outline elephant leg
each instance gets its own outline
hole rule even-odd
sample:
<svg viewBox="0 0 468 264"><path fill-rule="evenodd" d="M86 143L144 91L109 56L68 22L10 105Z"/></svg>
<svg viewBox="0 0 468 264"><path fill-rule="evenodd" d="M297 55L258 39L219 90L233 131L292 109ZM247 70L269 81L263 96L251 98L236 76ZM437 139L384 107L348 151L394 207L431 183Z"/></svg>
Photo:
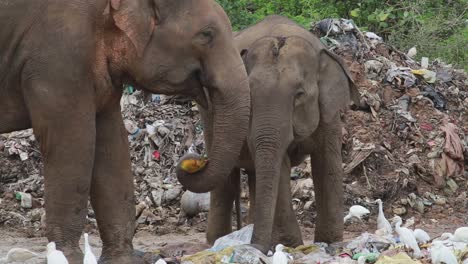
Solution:
<svg viewBox="0 0 468 264"><path fill-rule="evenodd" d="M116 104L112 108L97 115L96 126L96 152L91 191L91 202L95 212L101 238L103 242L103 248L100 263L138 263L138 260L132 256L133 250L132 242L135 226L135 211L133 177L131 170L130 158L127 137L120 111L120 107Z"/></svg>
<svg viewBox="0 0 468 264"><path fill-rule="evenodd" d="M208 223L207 234L206 234L208 243L212 244L219 238L223 236L232 232L232 214L233 204L237 190L235 185L236 177L240 177L240 171L238 168L234 168L229 177L229 181L223 186L218 187L213 191L211 192L210 203L210 209L208 215Z"/></svg>
<svg viewBox="0 0 468 264"><path fill-rule="evenodd" d="M253 224L254 222L255 203L255 199L256 193L255 194L256 182L256 176L254 171L247 171L248 178L249 196L249 211L247 220L248 224Z"/></svg>
<svg viewBox="0 0 468 264"><path fill-rule="evenodd" d="M290 164L289 158L284 158L281 169L280 181L279 186L273 232L272 239L274 245L281 243L282 244L291 247L296 247L303 244L301 231L294 211L292 205L292 198L290 182L291 165Z"/></svg>
<svg viewBox="0 0 468 264"><path fill-rule="evenodd" d="M53 83L45 82L29 84L25 97L31 117L34 133L39 143L44 163L46 226L46 236L50 242L55 242L58 249L63 251L71 264L82 263L83 255L79 247L79 240L85 224L95 150L95 107L89 102L94 102L92 97L86 91L80 90L81 82L75 85L65 82ZM55 87L67 88L65 92ZM78 90L75 94L73 89Z"/></svg>
<svg viewBox="0 0 468 264"><path fill-rule="evenodd" d="M322 124L314 136L314 150L311 155L311 160L313 171L313 178L317 209L317 219L315 227L315 241L329 243L343 240L344 227L343 218L344 207L343 184L343 175L341 149L341 124L338 115L333 124L326 125Z"/></svg>

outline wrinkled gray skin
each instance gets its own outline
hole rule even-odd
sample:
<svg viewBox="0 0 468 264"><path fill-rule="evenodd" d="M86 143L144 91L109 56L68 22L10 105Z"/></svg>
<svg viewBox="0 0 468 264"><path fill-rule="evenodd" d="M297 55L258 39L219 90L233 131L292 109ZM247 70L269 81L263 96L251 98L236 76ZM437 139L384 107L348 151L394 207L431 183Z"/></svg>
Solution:
<svg viewBox="0 0 468 264"><path fill-rule="evenodd" d="M78 243L84 226L89 195L95 212L103 245L100 263L141 263L140 259L134 256L132 242L135 218L134 192L127 138L119 106L124 82L154 93L191 95L206 106L210 105L213 112L212 118L205 125L214 134L209 149L212 162L196 177L214 186L225 184L238 156L247 132L250 108L250 97L247 77L241 57L233 44L230 22L222 8L212 0L0 0L0 134L32 127L39 142L44 162L45 186L45 203L48 240L56 242L58 249L63 250L71 264L83 263Z"/></svg>
<svg viewBox="0 0 468 264"><path fill-rule="evenodd" d="M238 188L239 168L245 168L249 176L250 206L249 218L254 224L253 245L265 252L273 245L280 243L290 246L302 245L302 236L291 204L290 179L291 167L299 165L307 156L311 156L317 207L317 219L314 240L324 242L342 241L343 231L343 202L341 140L342 127L339 112L350 104L352 98L357 106L359 95L345 67L336 56L326 50L316 37L290 20L279 16L272 16L255 25L235 35L235 43L242 54L250 80L252 109L249 133L236 168L232 171L230 179L232 184L219 186L212 191L207 234L208 241L212 243L218 238L230 232L232 204ZM203 109L203 119L209 120L211 111ZM191 177L178 170L179 177ZM209 143L211 133L207 139ZM189 190L192 186L186 185Z"/></svg>

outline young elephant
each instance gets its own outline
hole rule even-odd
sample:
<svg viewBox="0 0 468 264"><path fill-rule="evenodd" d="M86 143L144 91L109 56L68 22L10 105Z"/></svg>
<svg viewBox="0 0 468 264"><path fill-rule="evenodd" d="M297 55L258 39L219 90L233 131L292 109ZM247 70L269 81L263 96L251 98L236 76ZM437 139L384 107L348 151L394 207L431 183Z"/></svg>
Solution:
<svg viewBox="0 0 468 264"><path fill-rule="evenodd" d="M290 246L302 245L302 236L291 204L290 177L291 167L299 165L307 156L311 154L317 209L317 220L315 234L315 241L330 242L342 240L343 231L343 203L341 141L342 130L339 112L349 104L351 99L358 103L358 93L347 70L337 57L328 51L315 36L286 18L272 15L256 25L236 34L235 42L242 55L250 79L251 95L251 120L248 137L244 145L244 149L237 166L246 169L249 177L250 202L254 231L252 242L255 246L265 252L274 244L279 243ZM220 186L212 192L207 235L208 241L212 243L219 237L231 231L231 215L232 205L238 186L239 170L235 169L231 175L233 185ZM190 174L178 168L178 179L190 178ZM212 114L209 110L202 109L203 118L209 119ZM208 145L212 135L206 134ZM189 190L192 186L186 185Z"/></svg>

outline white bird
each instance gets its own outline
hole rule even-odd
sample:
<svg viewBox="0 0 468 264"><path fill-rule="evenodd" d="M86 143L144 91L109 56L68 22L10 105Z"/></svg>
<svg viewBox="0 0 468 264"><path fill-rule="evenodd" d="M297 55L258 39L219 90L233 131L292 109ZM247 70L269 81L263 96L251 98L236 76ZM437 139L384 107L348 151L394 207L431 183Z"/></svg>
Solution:
<svg viewBox="0 0 468 264"><path fill-rule="evenodd" d="M84 257L83 264L97 264L97 260L91 249L91 247L89 243L88 234L86 233L84 233L84 237L85 251Z"/></svg>
<svg viewBox="0 0 468 264"><path fill-rule="evenodd" d="M409 58L413 58L417 55L417 51L416 47L412 47L408 52L407 55Z"/></svg>
<svg viewBox="0 0 468 264"><path fill-rule="evenodd" d="M355 205L350 207L349 212L344 218L344 222L345 222L351 218L354 217L361 219L361 217L365 215L370 213L370 211L366 208L362 206L358 205Z"/></svg>
<svg viewBox="0 0 468 264"><path fill-rule="evenodd" d="M275 248L275 253L273 254L273 258L272 263L275 264L286 264L288 263L288 259L287 255L283 252L284 246L281 244L277 244Z"/></svg>
<svg viewBox="0 0 468 264"><path fill-rule="evenodd" d="M424 230L420 229L415 229L413 232L414 235L416 239L419 243L426 243L430 240L430 236Z"/></svg>
<svg viewBox="0 0 468 264"><path fill-rule="evenodd" d="M449 239L455 242L461 242L468 243L468 227L461 227L457 229L456 229L453 235L450 233L443 233L441 237L443 239Z"/></svg>
<svg viewBox="0 0 468 264"><path fill-rule="evenodd" d="M386 232L385 233L389 235L393 233L393 231L392 227L390 223L385 217L383 210L383 204L380 198L375 201L378 203L379 207L379 212L377 220L377 227L378 229L382 229Z"/></svg>
<svg viewBox="0 0 468 264"><path fill-rule="evenodd" d="M154 263L156 264L167 264L167 263L164 259L160 259L156 262Z"/></svg>
<svg viewBox="0 0 468 264"><path fill-rule="evenodd" d="M50 242L47 246L47 264L68 264L68 262L62 251L58 250L56 250L56 246L55 242Z"/></svg>
<svg viewBox="0 0 468 264"><path fill-rule="evenodd" d="M26 249L18 248L13 248L8 251L6 257L2 258L0 258L0 263L23 262L39 255Z"/></svg>
<svg viewBox="0 0 468 264"><path fill-rule="evenodd" d="M448 247L444 246L442 241L433 241L431 249L430 247L431 253L431 263L434 264L443 264L441 263L450 264L456 264L458 263L457 259L453 253Z"/></svg>
<svg viewBox="0 0 468 264"><path fill-rule="evenodd" d="M413 233L410 229L403 227L401 227L402 221L401 217L397 216L396 216L392 219L396 222L395 225L395 230L398 234L400 238L401 242L402 242L406 245L404 246L411 248L414 252L414 256L417 258L422 257L422 255L420 249Z"/></svg>

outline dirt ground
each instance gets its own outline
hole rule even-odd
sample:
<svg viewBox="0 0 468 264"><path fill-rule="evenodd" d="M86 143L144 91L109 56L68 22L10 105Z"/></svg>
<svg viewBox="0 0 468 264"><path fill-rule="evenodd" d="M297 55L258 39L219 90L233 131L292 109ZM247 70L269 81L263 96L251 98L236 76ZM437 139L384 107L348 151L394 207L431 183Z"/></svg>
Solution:
<svg viewBox="0 0 468 264"><path fill-rule="evenodd" d="M203 229L207 222L203 222L191 228L187 228L183 232L181 228L175 232L171 232L164 230L167 234L159 235L153 232L145 231L140 231L136 233L134 240L134 245L135 249L143 252L159 253L167 257L171 257L192 254L201 251L210 247L205 241L205 234L196 230ZM427 213L423 216L414 213L415 221L414 227L422 228L427 231L432 238L440 236L443 232L452 232L457 228L468 223L466 212L455 212L447 215L444 208L438 213ZM4 256L12 248L25 248L42 255L36 261L30 263L45 263L45 253L47 242L46 237L31 237L23 232L18 231L11 228L0 228L0 256ZM351 240L364 232L374 232L376 224L377 208L371 208L372 215L369 218L362 221L354 220L346 225L344 237L346 242ZM102 244L97 233L94 232L90 234L90 243L96 256L100 256ZM305 245L313 243L313 238L314 228L301 226ZM83 240L80 243L81 248L84 249Z"/></svg>

